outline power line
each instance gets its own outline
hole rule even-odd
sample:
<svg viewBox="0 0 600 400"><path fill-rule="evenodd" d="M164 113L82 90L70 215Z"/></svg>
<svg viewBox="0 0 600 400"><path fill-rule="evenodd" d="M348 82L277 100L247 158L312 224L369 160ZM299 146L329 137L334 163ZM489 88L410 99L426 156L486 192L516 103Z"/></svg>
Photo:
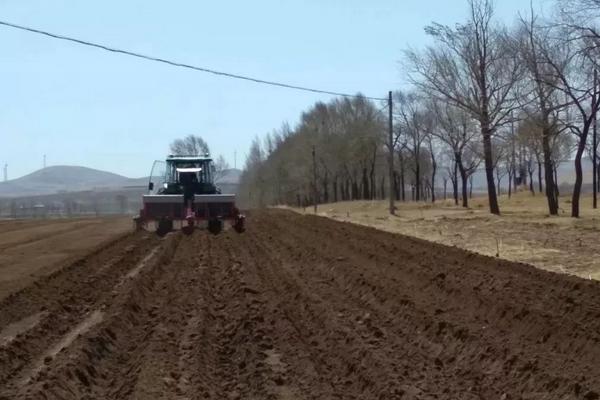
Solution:
<svg viewBox="0 0 600 400"><path fill-rule="evenodd" d="M166 64L177 67L190 69L198 71L226 77L231 78L248 81L291 89L331 95L352 98L361 97L372 100L387 100L382 98L355 95L305 87L284 83L266 80L211 69L178 62L156 57L146 55L126 50L119 49L83 40L52 33L3 21L0 21L0 25L42 35L56 39L73 42L78 44L101 49L110 52L122 54L142 59Z"/></svg>

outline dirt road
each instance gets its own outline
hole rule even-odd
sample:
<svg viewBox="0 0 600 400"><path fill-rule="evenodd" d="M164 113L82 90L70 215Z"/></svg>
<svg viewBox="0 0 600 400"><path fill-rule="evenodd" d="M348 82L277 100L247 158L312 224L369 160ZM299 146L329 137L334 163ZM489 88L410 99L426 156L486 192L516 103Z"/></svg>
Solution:
<svg viewBox="0 0 600 400"><path fill-rule="evenodd" d="M600 284L468 253L464 251L354 225L282 211L252 213L245 234L228 231L216 236L198 230L192 235L171 234L161 239L150 233L133 234L39 281L0 302L0 399L46 398L51 399L432 399L599 399L600 383Z"/></svg>

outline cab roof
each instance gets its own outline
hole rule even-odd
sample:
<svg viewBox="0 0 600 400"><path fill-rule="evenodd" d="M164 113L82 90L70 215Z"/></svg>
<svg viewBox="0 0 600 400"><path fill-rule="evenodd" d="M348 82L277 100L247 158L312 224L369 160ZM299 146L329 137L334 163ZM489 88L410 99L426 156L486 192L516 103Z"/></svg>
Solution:
<svg viewBox="0 0 600 400"><path fill-rule="evenodd" d="M180 161L181 162L201 162L212 161L212 159L207 153L205 156L195 155L169 155L166 159L166 161L176 162Z"/></svg>

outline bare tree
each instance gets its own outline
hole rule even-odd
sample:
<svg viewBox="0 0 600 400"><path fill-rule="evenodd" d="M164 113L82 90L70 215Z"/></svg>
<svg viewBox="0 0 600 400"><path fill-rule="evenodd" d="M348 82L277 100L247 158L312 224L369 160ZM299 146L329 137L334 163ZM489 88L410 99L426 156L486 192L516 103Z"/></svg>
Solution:
<svg viewBox="0 0 600 400"><path fill-rule="evenodd" d="M496 214L500 213L496 192L492 156L492 137L498 128L507 122L510 112L518 106L514 90L520 77L522 68L516 58L515 45L505 28L493 23L493 2L489 0L469 0L470 17L468 22L453 28L438 24L429 25L425 31L436 40L438 46L430 46L422 53L410 50L405 53L411 82L418 87L473 114L479 122L482 139L490 212Z"/></svg>
<svg viewBox="0 0 600 400"><path fill-rule="evenodd" d="M513 186L516 191L516 185L514 185L516 173L517 173L516 157L517 143L516 133L514 128L514 124L511 124L510 130L507 131L505 135L505 141L507 150L504 154L504 158L502 161L505 166L505 170L507 171L508 179L508 198L510 199L512 194Z"/></svg>
<svg viewBox="0 0 600 400"><path fill-rule="evenodd" d="M501 194L501 181L503 177L507 174L507 170L503 166L502 162L504 159L506 154L509 150L508 143L498 137L494 142L493 150L493 164L496 175L496 180L497 190L498 194Z"/></svg>
<svg viewBox="0 0 600 400"><path fill-rule="evenodd" d="M214 181L219 182L226 174L230 167L229 163L226 160L223 155L219 155L215 161L214 164L215 168L214 175Z"/></svg>
<svg viewBox="0 0 600 400"><path fill-rule="evenodd" d="M382 189L388 172L384 161L385 151L385 118L374 103L360 96L352 99L338 98L326 103L318 102L302 114L299 123L292 132L286 124L268 135L269 139L255 140L245 167L239 196L250 205L283 204L305 205L320 202L373 199L386 193ZM312 154L313 146L315 150L314 164Z"/></svg>
<svg viewBox="0 0 600 400"><path fill-rule="evenodd" d="M240 181L240 191L242 202L244 202L246 206L253 206L264 207L264 193L265 193L263 173L264 152L259 139L255 138L252 143L248 154L246 158L244 169Z"/></svg>
<svg viewBox="0 0 600 400"><path fill-rule="evenodd" d="M561 36L568 62L567 68L560 69L557 65L550 63L554 69L562 90L570 101L571 107L576 112L573 120L566 118L567 125L577 138L577 146L575 156L575 163L576 179L573 191L571 216L579 217L579 201L583 176L581 162L582 156L585 150L590 128L595 124L597 112L600 105L600 95L597 72L599 67L600 53L600 31L596 25L600 16L600 0L567 0L558 4L561 12L562 20Z"/></svg>
<svg viewBox="0 0 600 400"><path fill-rule="evenodd" d="M560 50L562 46L555 46L556 42L551 29L538 25L536 16L532 10L528 21L521 17L521 33L520 54L534 89L530 93L536 105L533 113L529 112L529 120L537 125L536 129L539 133L541 146L536 146L536 156L538 160L538 176L540 193L542 189L542 171L540 158L543 158L544 169L545 193L547 199L549 215L558 215L558 200L552 162L552 140L561 132L558 126L559 118L559 113L565 106L565 102L560 100L559 92L557 88L557 76L554 70L547 61L550 58L555 66L561 70L565 68L566 59ZM524 107L524 111L528 112L528 108Z"/></svg>
<svg viewBox="0 0 600 400"><path fill-rule="evenodd" d="M401 201L406 201L406 172L408 156L409 150L408 152L407 145L405 139L398 143L397 147L396 152L398 156L398 185L397 183L398 191L398 196ZM404 138L401 135L400 138Z"/></svg>
<svg viewBox="0 0 600 400"><path fill-rule="evenodd" d="M170 145L170 150L173 155L188 155L192 156L209 154L210 152L208 144L199 136L193 135L189 135L182 139L177 139L173 141Z"/></svg>
<svg viewBox="0 0 600 400"><path fill-rule="evenodd" d="M468 112L461 108L437 101L433 101L430 106L434 111L437 118L437 129L431 134L435 135L448 146L452 154L455 164L453 167L460 172L462 188L462 203L463 207L468 207L468 178L471 172L479 163L476 157L471 156L476 153L473 151L474 141L477 132L472 125L472 120ZM458 199L457 194L454 199ZM469 153L468 157L464 156Z"/></svg>
<svg viewBox="0 0 600 400"><path fill-rule="evenodd" d="M446 168L446 172L450 179L453 187L453 197L455 205L458 205L459 202L458 197L458 167L456 161L453 159L452 165L447 165Z"/></svg>
<svg viewBox="0 0 600 400"><path fill-rule="evenodd" d="M566 113L567 117L564 122L577 139L577 146L574 160L576 176L572 197L571 217L579 217L580 213L579 203L583 179L582 160L589 134L597 112L600 107L600 94L598 88L596 73L596 62L586 50L587 44L577 39L570 41L568 37L562 44L562 50L565 55L564 62L558 62L547 55L544 60L551 69L554 76L552 82L547 82L564 93L569 102L569 108L573 113Z"/></svg>
<svg viewBox="0 0 600 400"><path fill-rule="evenodd" d="M597 51L600 37L600 32L595 25L600 16L600 0L557 0L558 9L561 19L561 25L577 38L585 40L589 46L587 51Z"/></svg>
<svg viewBox="0 0 600 400"><path fill-rule="evenodd" d="M423 190L422 183L422 150L431 129L430 125L432 120L426 113L423 104L422 99L414 93L410 93L396 92L396 101L399 118L399 123L401 131L405 138L406 147L411 153L413 164L412 170L414 174L415 194L415 200L418 201L422 199L422 194Z"/></svg>
<svg viewBox="0 0 600 400"><path fill-rule="evenodd" d="M437 160L439 151L438 146L436 142L436 137L432 133L428 133L425 140L426 141L427 147L430 157L430 167L431 176L430 180L431 194L431 202L434 203L436 199L435 194L435 183L438 166Z"/></svg>

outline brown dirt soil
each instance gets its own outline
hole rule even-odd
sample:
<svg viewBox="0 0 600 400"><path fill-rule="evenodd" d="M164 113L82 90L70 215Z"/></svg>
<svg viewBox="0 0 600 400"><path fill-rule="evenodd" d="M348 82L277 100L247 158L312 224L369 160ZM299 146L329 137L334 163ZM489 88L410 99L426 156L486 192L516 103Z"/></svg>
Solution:
<svg viewBox="0 0 600 400"><path fill-rule="evenodd" d="M0 221L0 301L8 295L25 287L37 279L52 273L62 266L88 253L92 249L101 247L132 230L133 226L130 218L94 218L86 219L33 220Z"/></svg>
<svg viewBox="0 0 600 400"><path fill-rule="evenodd" d="M346 223L279 210L251 213L245 234L229 230L216 236L200 230L189 236L174 232L163 238L144 232L131 235L51 274L0 302L0 399L526 399L599 399L600 384L600 283L553 273L420 240Z"/></svg>
<svg viewBox="0 0 600 400"><path fill-rule="evenodd" d="M598 256L598 238L600 234L600 211L591 208L591 196L582 197L582 216L578 220L569 216L570 199L562 197L560 203L562 207L560 216L549 218L545 197L521 192L509 199L504 195L500 197L501 216L490 215L486 198L473 198L469 209L454 206L453 201L438 201L434 203L397 202L396 216L389 216L387 201L364 201L344 202L320 205L317 214L342 221L352 222L388 231L416 237L434 242L458 247L485 255L495 256L512 261L528 263L547 270L575 275L589 279L600 279L600 260ZM312 208L294 210L312 215Z"/></svg>

